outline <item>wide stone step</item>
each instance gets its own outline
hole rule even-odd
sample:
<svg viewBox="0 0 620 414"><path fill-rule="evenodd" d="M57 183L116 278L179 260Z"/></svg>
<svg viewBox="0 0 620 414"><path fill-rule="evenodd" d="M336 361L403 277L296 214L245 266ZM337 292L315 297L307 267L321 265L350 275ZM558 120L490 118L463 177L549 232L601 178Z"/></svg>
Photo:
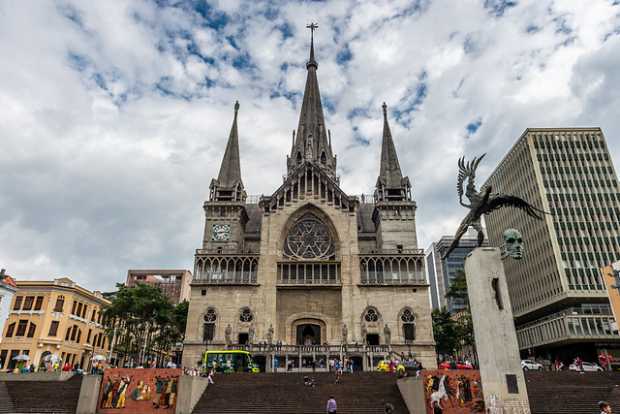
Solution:
<svg viewBox="0 0 620 414"><path fill-rule="evenodd" d="M0 395L4 394L1 388L3 387L12 404L11 411L7 411L14 414L31 413L38 413L45 414L50 413L61 414L75 413L77 406L82 379L81 377L74 377L66 381L10 381L0 382Z"/></svg>
<svg viewBox="0 0 620 414"><path fill-rule="evenodd" d="M586 414L598 412L597 401L606 400L614 407L620 407L620 373L589 373L581 374L573 372L526 372L526 381L532 414Z"/></svg>
<svg viewBox="0 0 620 414"><path fill-rule="evenodd" d="M335 384L335 375L331 373L314 373L264 374L223 374L215 376L215 384L208 387L195 408L194 413L229 413L324 414L326 402L330 396L334 396L337 402L339 413L379 414L384 412L384 401L390 401L396 408L398 413L407 413L396 384L395 376L382 373L364 373L344 374L340 384ZM305 386L303 382L304 376L314 378L316 387Z"/></svg>

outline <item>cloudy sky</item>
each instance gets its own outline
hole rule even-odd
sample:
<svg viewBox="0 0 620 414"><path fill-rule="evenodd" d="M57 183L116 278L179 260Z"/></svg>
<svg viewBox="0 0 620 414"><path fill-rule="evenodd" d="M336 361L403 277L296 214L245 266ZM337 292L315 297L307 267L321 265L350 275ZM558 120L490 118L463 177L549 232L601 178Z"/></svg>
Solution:
<svg viewBox="0 0 620 414"><path fill-rule="evenodd" d="M381 137L381 102L388 103L393 133L404 173L411 177L418 206L418 233L422 248L444 234L452 233L465 211L458 206L454 191L456 158L489 152L479 175L484 179L526 127L602 126L616 164L620 168L620 0L456 0L296 2L214 1L64 1L1 1L0 7L0 266L19 279L44 279L66 275L92 289L110 289L125 277L127 268L156 267L193 268L193 250L199 246L204 223L202 207L211 177L216 176L230 127L235 99L240 101L239 126L243 177L248 194L270 194L281 182L292 131L296 126L304 81L309 39L306 23L317 20L316 44L320 86L344 190L351 194L370 193L377 177Z"/></svg>

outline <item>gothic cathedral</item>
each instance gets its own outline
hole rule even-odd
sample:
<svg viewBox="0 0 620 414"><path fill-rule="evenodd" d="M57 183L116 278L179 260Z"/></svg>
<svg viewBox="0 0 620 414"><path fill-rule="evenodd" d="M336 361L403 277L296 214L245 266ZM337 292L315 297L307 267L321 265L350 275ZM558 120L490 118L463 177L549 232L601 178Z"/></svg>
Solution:
<svg viewBox="0 0 620 414"><path fill-rule="evenodd" d="M416 203L412 198L410 180L402 174L388 122L387 107L383 104L383 132L380 167L373 199L349 195L340 187L336 169L337 158L332 149L330 131L326 129L317 78L318 65L311 40L306 82L299 122L287 162L287 174L283 184L270 195L253 201L247 198L241 175L238 130L239 103L235 104L233 123L218 177L211 181L209 199L204 204L206 219L202 247L196 250L194 275L184 347L183 366L192 367L200 363L202 354L207 349L248 349L263 370L302 369L335 358L349 357L356 369L372 370L380 359L393 352L415 356L427 368L436 364L428 286L425 276L423 250L418 248L415 223Z"/></svg>

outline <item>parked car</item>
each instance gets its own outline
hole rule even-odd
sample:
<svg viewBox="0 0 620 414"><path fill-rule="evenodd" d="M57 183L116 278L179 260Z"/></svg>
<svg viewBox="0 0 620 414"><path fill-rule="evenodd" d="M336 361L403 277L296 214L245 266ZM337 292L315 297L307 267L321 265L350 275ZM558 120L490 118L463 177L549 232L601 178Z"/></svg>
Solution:
<svg viewBox="0 0 620 414"><path fill-rule="evenodd" d="M604 371L602 367L599 365L595 363L589 362L584 362L582 363L583 367L583 371L586 372L600 372ZM580 371L580 368L576 365L573 363L569 365L569 370L576 371Z"/></svg>
<svg viewBox="0 0 620 414"><path fill-rule="evenodd" d="M445 361L438 365L438 368L446 370L451 369L455 369L464 370L473 369L472 365L468 363L464 363L458 362L455 364L455 367L450 365L454 365L454 364L448 361Z"/></svg>
<svg viewBox="0 0 620 414"><path fill-rule="evenodd" d="M533 360L522 360L521 362L521 366L523 370L528 371L526 370L542 371L544 368L542 364L537 362Z"/></svg>

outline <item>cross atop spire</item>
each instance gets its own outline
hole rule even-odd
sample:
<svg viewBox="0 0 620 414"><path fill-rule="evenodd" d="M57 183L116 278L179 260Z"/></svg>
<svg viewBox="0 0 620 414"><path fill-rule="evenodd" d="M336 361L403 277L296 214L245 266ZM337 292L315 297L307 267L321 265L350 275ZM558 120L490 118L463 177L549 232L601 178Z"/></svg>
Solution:
<svg viewBox="0 0 620 414"><path fill-rule="evenodd" d="M307 69L311 66L315 66L315 70L318 66L318 63L316 62L314 54L313 37L314 30L318 29L318 24L312 22L305 27L309 28L311 31L311 40L310 57L308 62L307 63Z"/></svg>

